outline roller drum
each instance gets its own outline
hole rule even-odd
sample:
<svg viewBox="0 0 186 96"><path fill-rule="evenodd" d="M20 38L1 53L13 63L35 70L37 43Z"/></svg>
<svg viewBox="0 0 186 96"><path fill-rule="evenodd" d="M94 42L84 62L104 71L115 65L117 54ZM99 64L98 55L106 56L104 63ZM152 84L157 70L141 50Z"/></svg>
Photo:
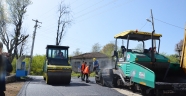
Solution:
<svg viewBox="0 0 186 96"><path fill-rule="evenodd" d="M71 80L71 72L55 71L57 72L48 72L47 74L48 78L48 82L52 84L69 84Z"/></svg>

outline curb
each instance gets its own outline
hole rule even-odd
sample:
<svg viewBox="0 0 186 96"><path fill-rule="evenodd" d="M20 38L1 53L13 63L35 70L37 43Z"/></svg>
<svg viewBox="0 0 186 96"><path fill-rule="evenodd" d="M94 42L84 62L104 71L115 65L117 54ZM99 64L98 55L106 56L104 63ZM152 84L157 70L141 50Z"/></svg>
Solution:
<svg viewBox="0 0 186 96"><path fill-rule="evenodd" d="M15 75L6 76L5 79L6 83L11 83L16 81L16 75L14 74Z"/></svg>

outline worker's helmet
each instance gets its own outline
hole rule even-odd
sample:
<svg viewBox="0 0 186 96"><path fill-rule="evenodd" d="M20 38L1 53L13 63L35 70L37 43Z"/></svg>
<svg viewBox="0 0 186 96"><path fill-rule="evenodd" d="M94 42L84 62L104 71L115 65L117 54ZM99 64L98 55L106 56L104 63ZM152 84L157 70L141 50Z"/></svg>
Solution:
<svg viewBox="0 0 186 96"><path fill-rule="evenodd" d="M97 58L93 58L93 61L97 60L95 59Z"/></svg>

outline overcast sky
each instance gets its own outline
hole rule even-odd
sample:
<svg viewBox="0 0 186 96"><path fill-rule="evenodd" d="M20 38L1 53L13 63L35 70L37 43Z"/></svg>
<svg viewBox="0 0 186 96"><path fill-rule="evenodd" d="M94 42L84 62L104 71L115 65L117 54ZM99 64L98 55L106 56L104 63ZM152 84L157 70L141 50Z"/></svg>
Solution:
<svg viewBox="0 0 186 96"><path fill-rule="evenodd" d="M153 12L156 33L159 33L163 35L161 41L160 52L165 52L169 54L173 54L174 53L175 44L179 42L183 38L184 32L184 27L186 23L186 6L185 8L186 1L184 0L123 0L65 0L65 3L70 6L72 13L73 18L73 22L69 28L66 31L65 37L62 40L61 46L62 45L71 47L69 48L70 54L78 48L84 53L86 52L90 52L92 47L95 43L99 43L102 47L107 44L114 41L114 35L126 30L134 30L138 29L139 30L151 32L152 30L152 24L145 19L150 18L151 14L150 13L151 8ZM31 37L33 33L35 22L31 19L38 19L41 23L42 21L41 28L37 29L37 30L34 48L34 55L39 54L45 54L45 48L47 44L55 44L55 39L56 35L58 14L57 13L58 7L61 0L32 0L33 4L32 4L27 8L27 12L24 21L23 28L27 29L27 33L30 34L29 40L30 47L32 42ZM135 48L139 42L130 42L130 48ZM147 41L146 46L148 48L151 46L149 41L148 43ZM121 42L118 42L119 46L121 45ZM126 40L124 43L126 44Z"/></svg>

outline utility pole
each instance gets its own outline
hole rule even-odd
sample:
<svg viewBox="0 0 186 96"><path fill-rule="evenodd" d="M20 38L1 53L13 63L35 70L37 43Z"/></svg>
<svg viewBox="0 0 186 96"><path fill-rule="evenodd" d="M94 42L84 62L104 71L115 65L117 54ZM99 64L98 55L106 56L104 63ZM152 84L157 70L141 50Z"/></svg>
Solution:
<svg viewBox="0 0 186 96"><path fill-rule="evenodd" d="M146 18L147 21L152 23L153 31L151 31L155 33L154 22L152 10L151 8L151 20L147 19ZM156 47L156 42L157 41L153 40L154 47Z"/></svg>
<svg viewBox="0 0 186 96"><path fill-rule="evenodd" d="M151 14L152 22L153 32L155 33L154 23L152 10L151 8ZM156 47L156 40L154 40L154 41L153 44L154 42L154 47Z"/></svg>
<svg viewBox="0 0 186 96"><path fill-rule="evenodd" d="M40 25L37 24L40 23L42 24L42 22L37 21L39 20L35 20L31 19L34 21L35 21L35 26L34 27L35 29L33 33L33 39L31 51L31 53L30 57L31 55L29 65L28 74L30 74L31 66L32 61L33 53L34 46L35 38L37 27L40 28Z"/></svg>

